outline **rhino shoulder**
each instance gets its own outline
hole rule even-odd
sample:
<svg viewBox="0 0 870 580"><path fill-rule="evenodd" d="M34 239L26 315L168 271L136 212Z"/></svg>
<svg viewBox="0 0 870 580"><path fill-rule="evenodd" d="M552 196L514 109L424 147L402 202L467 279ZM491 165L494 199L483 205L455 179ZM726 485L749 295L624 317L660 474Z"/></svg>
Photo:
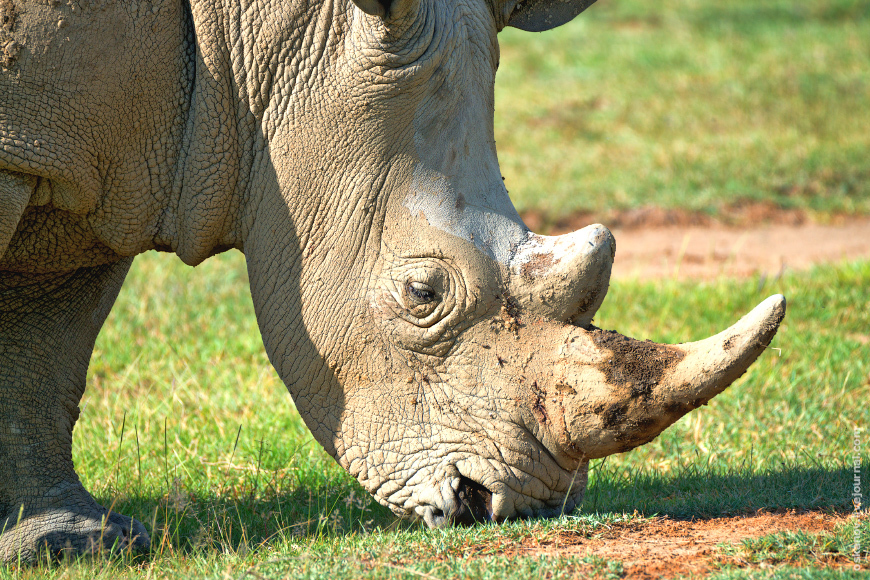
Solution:
<svg viewBox="0 0 870 580"><path fill-rule="evenodd" d="M117 255L133 255L154 246L173 185L172 169L180 154L190 88L190 32L183 2L166 0L119 2L112 0L0 0L0 173L27 175L34 180L22 219L45 229L39 237L52 240L61 253L89 252L98 244ZM9 201L10 208L0 210L0 221L13 221L17 202ZM72 240L62 228L80 231ZM47 212L68 214L43 220ZM84 244L90 248L70 248L67 244Z"/></svg>

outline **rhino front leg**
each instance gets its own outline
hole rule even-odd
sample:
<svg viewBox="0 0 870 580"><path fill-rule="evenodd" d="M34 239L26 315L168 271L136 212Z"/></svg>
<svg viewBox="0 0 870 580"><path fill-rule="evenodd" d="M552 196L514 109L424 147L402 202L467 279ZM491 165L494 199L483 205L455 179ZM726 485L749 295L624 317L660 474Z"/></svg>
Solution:
<svg viewBox="0 0 870 580"><path fill-rule="evenodd" d="M97 503L82 485L74 469L71 452L72 431L79 414L79 403L84 391L87 368L96 337L115 300L131 263L131 259L93 268L83 268L71 273L38 276L0 272L0 532L0 560L30 560L47 552L53 557L94 552L106 548L142 550L150 545L143 524L130 518L112 513Z"/></svg>

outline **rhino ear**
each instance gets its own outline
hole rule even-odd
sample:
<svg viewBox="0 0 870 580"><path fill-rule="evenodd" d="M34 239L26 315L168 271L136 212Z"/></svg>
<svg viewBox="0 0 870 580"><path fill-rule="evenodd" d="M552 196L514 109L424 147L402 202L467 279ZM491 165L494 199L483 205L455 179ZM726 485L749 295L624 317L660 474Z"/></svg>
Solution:
<svg viewBox="0 0 870 580"><path fill-rule="evenodd" d="M367 14L379 17L385 20L401 16L408 13L420 0L352 0L355 5L361 10Z"/></svg>
<svg viewBox="0 0 870 580"><path fill-rule="evenodd" d="M596 0L519 0L514 6L506 25L528 31L539 32L554 28L570 21L589 6Z"/></svg>
<svg viewBox="0 0 870 580"><path fill-rule="evenodd" d="M377 17L385 18L389 12L393 0L352 0L355 5L364 12L372 16L379 16Z"/></svg>

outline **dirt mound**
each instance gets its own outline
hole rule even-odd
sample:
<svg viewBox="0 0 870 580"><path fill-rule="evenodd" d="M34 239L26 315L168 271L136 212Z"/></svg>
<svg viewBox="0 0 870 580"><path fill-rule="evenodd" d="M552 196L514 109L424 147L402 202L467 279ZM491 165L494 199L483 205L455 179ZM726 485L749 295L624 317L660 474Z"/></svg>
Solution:
<svg viewBox="0 0 870 580"><path fill-rule="evenodd" d="M614 274L615 278L701 278L762 276L776 278L788 269L806 269L816 264L865 258L870 258L870 217L838 225L805 224L796 226L772 225L746 229L706 227L665 228L621 231L614 230L617 246Z"/></svg>

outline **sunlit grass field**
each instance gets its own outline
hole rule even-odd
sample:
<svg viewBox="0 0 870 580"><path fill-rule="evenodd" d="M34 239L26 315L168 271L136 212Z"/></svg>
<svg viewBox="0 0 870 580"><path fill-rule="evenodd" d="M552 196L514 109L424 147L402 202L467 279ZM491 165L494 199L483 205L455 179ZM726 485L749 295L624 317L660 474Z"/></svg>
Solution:
<svg viewBox="0 0 870 580"><path fill-rule="evenodd" d="M833 213L870 212L870 5L867 0L736 0L722 3L712 0L601 0L568 25L538 35L508 28L500 34L501 60L496 89L496 139L504 177L518 209L542 212L546 223L577 209L596 212L650 205L715 213L726 206L754 200L803 211L823 221Z"/></svg>
<svg viewBox="0 0 870 580"><path fill-rule="evenodd" d="M705 407L694 411L651 443L629 453L594 462L585 502L571 517L433 532L397 520L378 505L314 442L263 350L249 295L243 256L232 251L191 269L172 256L149 253L138 258L96 346L74 441L74 461L86 487L104 504L146 523L154 552L146 559L102 559L50 568L0 567L1 578L533 578L620 577L622 564L593 557L504 556L504 547L572 530L591 536L613 522L662 514L674 517L709 517L788 509L850 513L853 427L870 427L870 262L839 263L771 280L615 282L595 324L639 338L675 343L702 338L726 328L768 295L781 292L789 299L789 312L773 344L743 378ZM715 212L746 199L804 210L822 220L839 213L870 213L870 1L801 1L602 0L572 24L544 34L504 31L497 91L496 137L504 176L518 208L556 216L577 210L601 211L650 205ZM775 563L774 572L808 577L847 577L853 573L811 569L820 544L830 553L848 553L854 535L848 525L823 538L774 538L733 548L746 560ZM864 481L870 481L870 431L863 431ZM725 566L718 575L727 578L768 575ZM870 530L863 530L863 545L870 550Z"/></svg>

